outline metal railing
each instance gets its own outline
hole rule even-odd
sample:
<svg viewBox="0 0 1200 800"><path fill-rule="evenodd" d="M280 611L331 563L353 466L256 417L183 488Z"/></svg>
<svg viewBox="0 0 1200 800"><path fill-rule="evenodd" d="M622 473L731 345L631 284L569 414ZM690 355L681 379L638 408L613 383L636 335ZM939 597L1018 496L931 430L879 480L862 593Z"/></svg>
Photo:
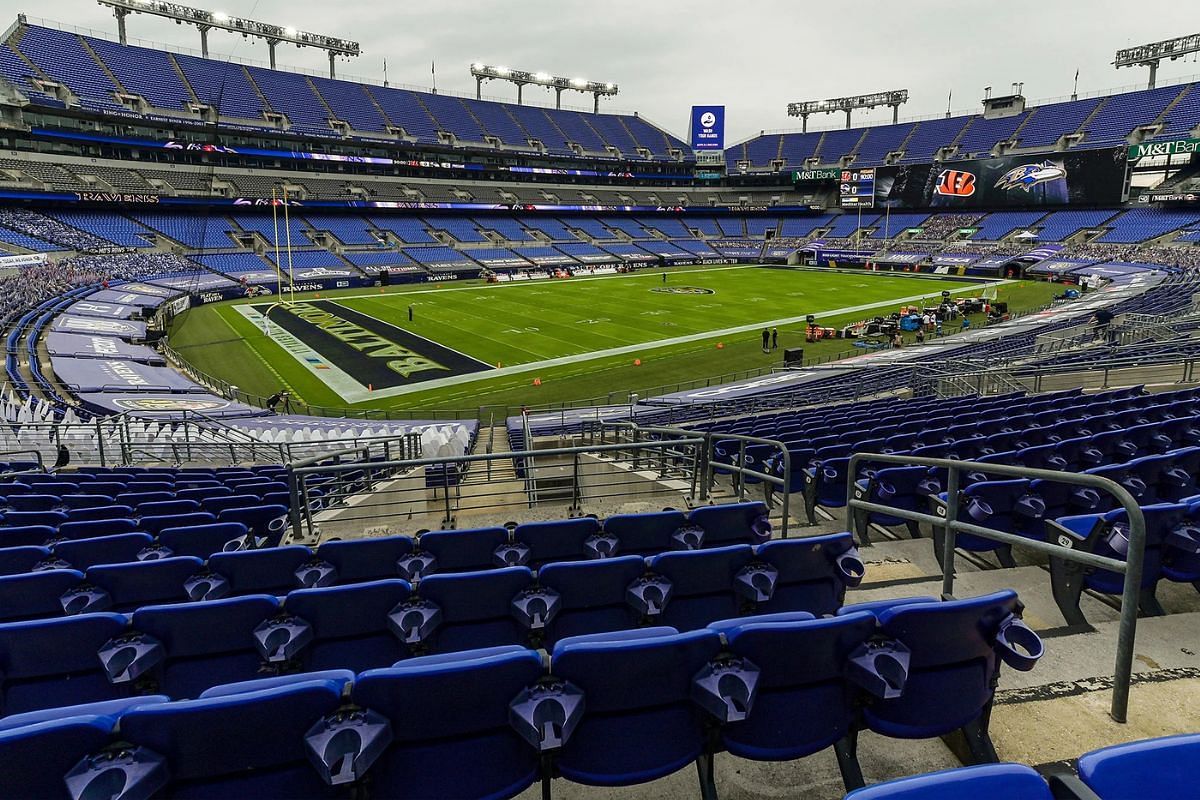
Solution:
<svg viewBox="0 0 1200 800"><path fill-rule="evenodd" d="M458 527L460 518L474 517L469 526L503 524L512 512L557 507L567 516L607 513L608 506L641 501L690 502L701 493L706 437L693 434L666 440L603 442L582 446L471 454L448 458L362 459L330 464L311 459L288 466L288 482L292 509L305 509L292 514L292 536L298 541L313 541L325 533L356 536L384 529L410 533L418 529ZM474 467L510 460L517 474L513 479L474 479ZM341 458L357 452L350 450L329 455Z"/></svg>
<svg viewBox="0 0 1200 800"><path fill-rule="evenodd" d="M965 533L1052 557L1122 574L1123 583L1112 702L1110 712L1115 722L1124 723L1127 719L1137 621L1146 539L1146 524L1136 499L1114 481L1098 476L990 463L855 452L849 460L846 510L848 531L858 537L856 511L880 513L919 523L923 522L945 530L941 559L943 596L953 596L956 535ZM1126 512L1129 526L1129 546L1125 561L1076 550L1064 544L1036 540L959 520L961 476L963 470L1016 478L1037 479L1092 488L1112 495ZM862 462L906 466L918 466L948 470L945 517L880 504L857 498L855 477Z"/></svg>
<svg viewBox="0 0 1200 800"><path fill-rule="evenodd" d="M700 436L704 439L704 443L698 494L694 502L703 503L708 501L719 472L731 475L738 502L746 501L748 485L752 482L759 482L772 489L763 493L769 508L774 507L773 492L777 489L780 495L781 537L788 538L790 519L790 485L792 473L791 457L786 444L782 441L747 435L651 426L640 426L631 422L615 422L601 425L599 431L603 441L611 430L619 439L627 438L631 441L644 441L643 436L674 437L659 439L666 442ZM771 448L773 454L757 459L766 469L756 469L748 465L747 446L759 445ZM737 443L738 452L729 459L716 458L715 448L718 441Z"/></svg>

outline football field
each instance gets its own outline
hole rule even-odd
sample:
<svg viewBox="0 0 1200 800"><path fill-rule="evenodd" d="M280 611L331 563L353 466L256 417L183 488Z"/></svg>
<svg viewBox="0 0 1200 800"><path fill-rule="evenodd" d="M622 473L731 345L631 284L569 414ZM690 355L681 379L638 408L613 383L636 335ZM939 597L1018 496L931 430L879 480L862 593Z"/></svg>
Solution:
<svg viewBox="0 0 1200 800"><path fill-rule="evenodd" d="M838 273L752 267L707 267L581 278L493 284L426 284L297 295L294 303L268 297L198 307L187 312L171 330L169 344L197 369L235 384L244 391L265 396L284 388L313 406L367 408L472 408L592 399L602 403L609 393L640 391L670 383L766 367L782 359L782 353L762 354L761 329L778 327L780 347L805 347L808 354L849 348L849 341L804 345L807 314L830 328L893 311L900 305L938 298L943 290L972 296L985 290L977 281L876 273ZM1005 284L993 288L1012 303L1035 287L1039 304L1050 296L1046 285Z"/></svg>

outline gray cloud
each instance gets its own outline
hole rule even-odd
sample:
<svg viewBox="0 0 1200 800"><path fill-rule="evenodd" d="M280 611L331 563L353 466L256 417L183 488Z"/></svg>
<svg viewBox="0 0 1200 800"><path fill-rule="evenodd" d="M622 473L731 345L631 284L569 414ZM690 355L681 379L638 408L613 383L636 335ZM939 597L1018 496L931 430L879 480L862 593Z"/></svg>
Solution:
<svg viewBox="0 0 1200 800"><path fill-rule="evenodd" d="M1013 0L1005 4L968 0L861 0L855 3L799 0L691 0L525 0L509 3L450 0L434 4L351 2L332 3L313 0L215 0L209 9L358 40L365 55L339 65L340 73L381 80L385 57L391 83L429 87L434 60L440 90L474 93L467 67L473 60L619 83L622 94L603 107L637 111L680 136L686 133L689 106L708 102L728 105L729 141L739 141L763 130L799 127L784 114L788 101L909 87L912 96L901 117L943 114L951 91L954 111L977 110L985 84L1004 92L1013 81L1024 81L1026 96L1037 99L1069 96L1077 67L1081 94L1144 82L1145 69L1117 71L1109 64L1116 48L1178 35L1157 16L1134 14L1135 5L1111 0ZM76 0L42 0L29 14L113 33L116 25L103 7ZM197 49L198 33L161 19L134 16L128 23L131 37ZM266 61L266 44L218 32L210 34L212 53ZM279 63L317 70L325 65L320 52L282 48ZM1190 59L1163 65L1159 84L1200 72L1200 65ZM515 88L493 82L485 93L515 99ZM836 127L843 121L841 115L812 120L812 127ZM528 87L526 97L549 104L553 94ZM855 121L884 121L890 111L859 114ZM591 99L579 94L572 104L585 107Z"/></svg>

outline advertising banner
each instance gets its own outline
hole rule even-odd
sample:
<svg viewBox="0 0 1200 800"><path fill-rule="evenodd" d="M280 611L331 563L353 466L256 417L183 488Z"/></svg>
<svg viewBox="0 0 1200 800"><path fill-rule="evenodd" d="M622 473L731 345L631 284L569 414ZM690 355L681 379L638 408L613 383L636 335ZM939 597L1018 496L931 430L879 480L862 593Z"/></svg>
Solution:
<svg viewBox="0 0 1200 800"><path fill-rule="evenodd" d="M1127 164L1123 147L1044 155L1023 155L940 163L885 166L875 169L874 199L876 207L965 209L978 208L1114 204L1122 202Z"/></svg>
<svg viewBox="0 0 1200 800"><path fill-rule="evenodd" d="M107 319L69 314L64 314L55 318L51 326L51 331L62 332L112 335L127 340L134 340L145 339L147 330L146 323L140 321Z"/></svg>
<svg viewBox="0 0 1200 800"><path fill-rule="evenodd" d="M1200 153L1200 138L1184 138L1169 141L1151 142L1145 142L1129 146L1128 151L1128 160L1135 161L1146 156L1168 156L1182 154L1191 154Z"/></svg>
<svg viewBox="0 0 1200 800"><path fill-rule="evenodd" d="M126 391L188 393L209 391L169 368L146 365L126 360L64 357L51 357L51 366L58 380L74 392L122 392Z"/></svg>
<svg viewBox="0 0 1200 800"><path fill-rule="evenodd" d="M253 417L266 415L271 412L209 394L159 394L135 393L82 393L77 396L92 411L104 414L128 413L137 417L157 419L180 419L189 413L199 413L211 418Z"/></svg>
<svg viewBox="0 0 1200 800"><path fill-rule="evenodd" d="M67 313L80 316L98 317L107 319L122 320L135 316L139 313L139 309L133 306L93 301L89 299L84 299L72 304L66 309Z"/></svg>
<svg viewBox="0 0 1200 800"><path fill-rule="evenodd" d="M87 295L86 300L93 302L97 302L122 306L133 306L139 308L156 308L164 302L164 298L128 291L123 288L102 290Z"/></svg>
<svg viewBox="0 0 1200 800"><path fill-rule="evenodd" d="M724 150L725 106L712 105L692 106L690 130L690 143L693 150L700 151Z"/></svg>
<svg viewBox="0 0 1200 800"><path fill-rule="evenodd" d="M47 256L43 253L33 253L29 254L0 256L0 269L26 267L45 264L47 261Z"/></svg>
<svg viewBox="0 0 1200 800"><path fill-rule="evenodd" d="M131 360L154 365L162 365L166 363L162 355L151 348L141 345L134 345L114 336L78 334L52 332L44 338L47 350L51 356L62 356L78 358L97 358Z"/></svg>

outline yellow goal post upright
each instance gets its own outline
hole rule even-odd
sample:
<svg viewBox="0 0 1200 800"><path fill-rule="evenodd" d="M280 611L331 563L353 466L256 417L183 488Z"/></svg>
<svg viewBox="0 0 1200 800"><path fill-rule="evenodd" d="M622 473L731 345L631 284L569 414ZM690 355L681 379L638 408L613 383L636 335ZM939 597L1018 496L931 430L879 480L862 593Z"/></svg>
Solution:
<svg viewBox="0 0 1200 800"><path fill-rule="evenodd" d="M267 337L271 338L271 329L269 315L279 305L293 306L295 302L294 293L294 276L292 250L290 235L290 207L287 188L280 186L272 187L272 211L274 234L274 247L275 253L274 264L277 277L277 299L265 311L263 317L264 332ZM286 283L280 246L280 227L279 210L282 206L284 219L284 252L287 260ZM285 298L284 292L285 284L288 292Z"/></svg>

